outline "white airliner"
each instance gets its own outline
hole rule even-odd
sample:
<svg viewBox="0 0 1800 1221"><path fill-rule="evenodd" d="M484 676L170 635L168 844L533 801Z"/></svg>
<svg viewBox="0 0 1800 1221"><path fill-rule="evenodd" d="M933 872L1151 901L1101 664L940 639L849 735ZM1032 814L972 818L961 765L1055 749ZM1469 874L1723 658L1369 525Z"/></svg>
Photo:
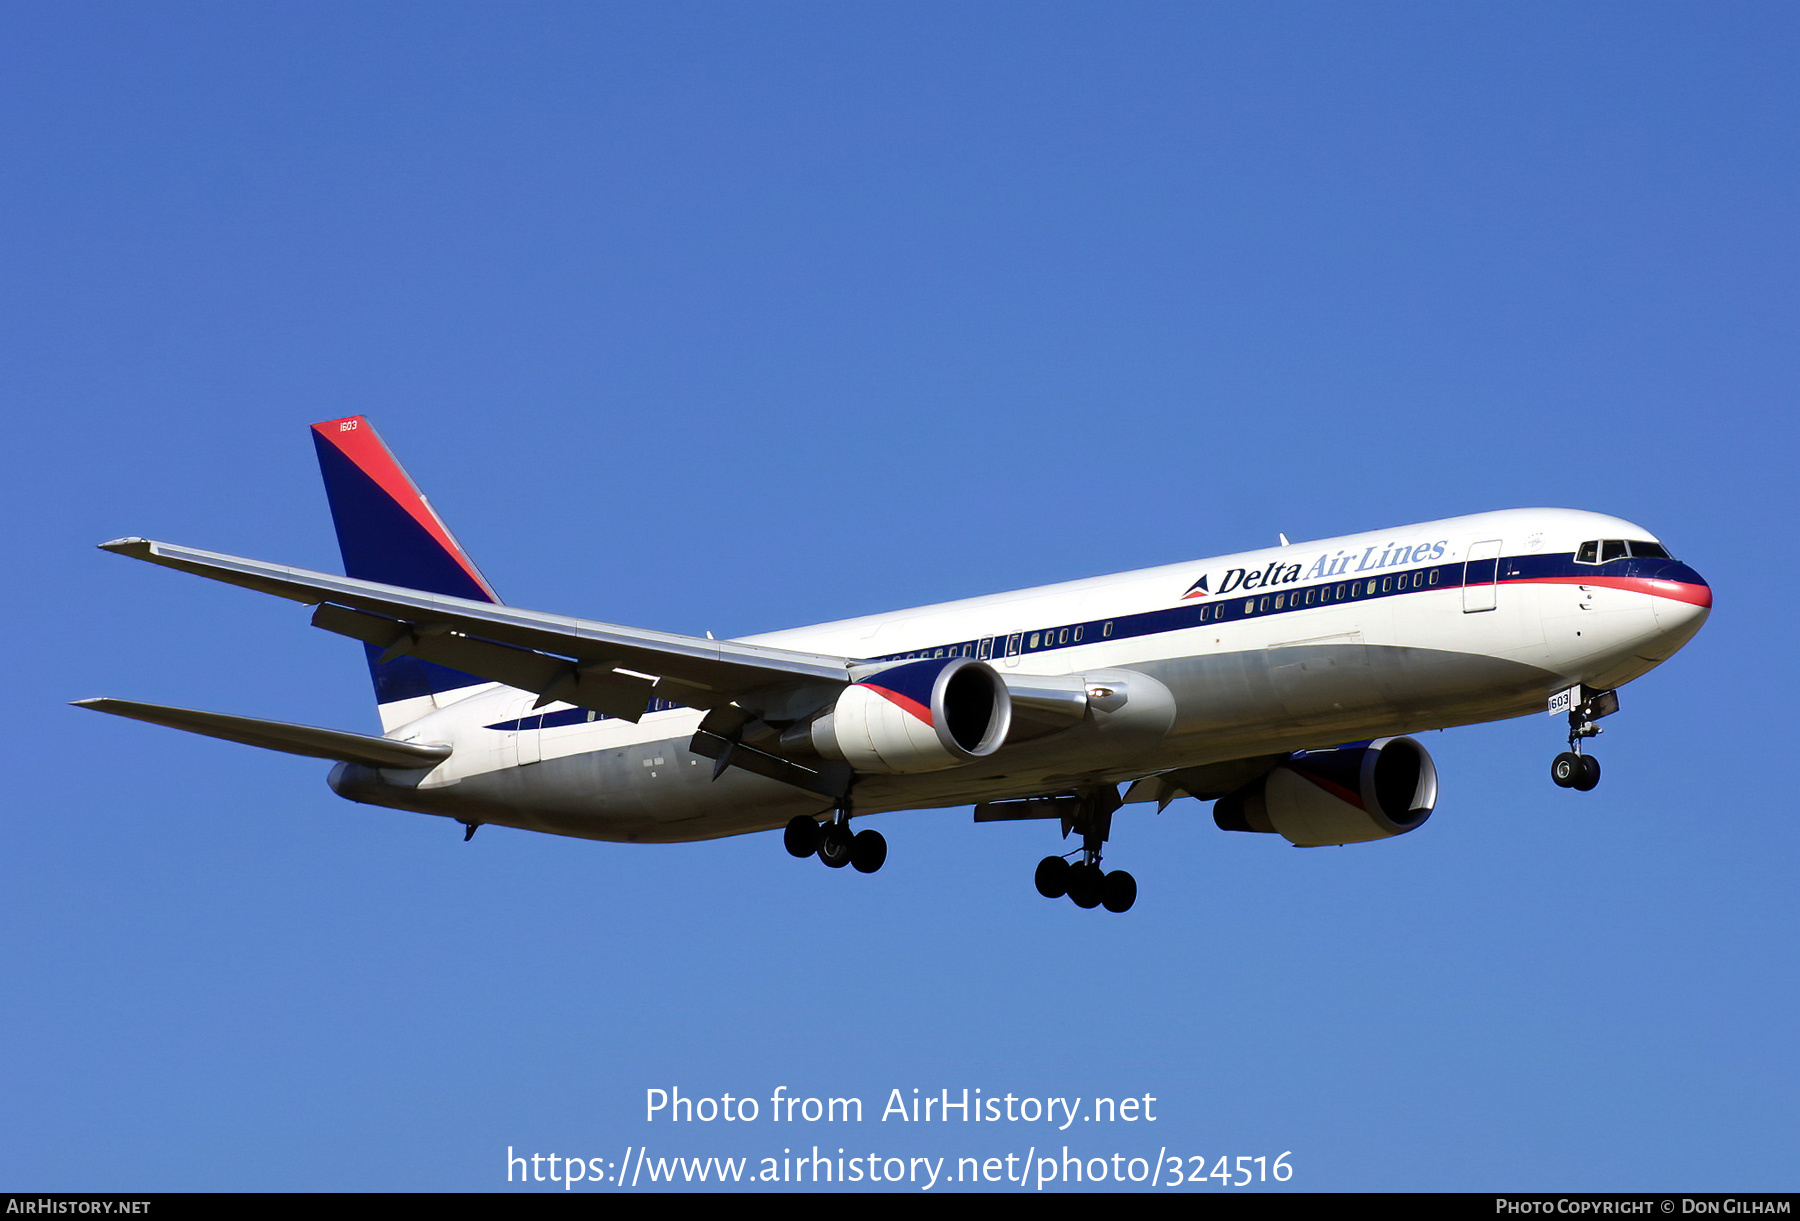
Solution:
<svg viewBox="0 0 1800 1221"><path fill-rule="evenodd" d="M498 597L365 419L351 416L312 428L345 566L343 578L132 537L103 544L103 549L314 606L312 625L365 643L384 731L381 737L111 699L79 700L81 706L274 750L337 760L328 783L346 799L457 819L470 837L484 823L606 841L672 843L784 828L788 852L873 873L887 854L878 831L851 832L851 816L975 803L975 820L1052 819L1082 847L1038 864L1040 893L1123 912L1135 901L1136 881L1099 863L1119 807L1190 796L1213 803L1217 826L1316 847L1382 839L1419 829L1437 803L1436 766L1409 733L1535 713L1567 714L1569 747L1551 765L1556 785L1591 790L1600 767L1581 745L1618 706L1616 689L1666 660L1698 631L1711 609L1711 588L1642 527L1610 516L1562 509L1506 510L1292 545L732 640L699 639L511 608Z"/></svg>

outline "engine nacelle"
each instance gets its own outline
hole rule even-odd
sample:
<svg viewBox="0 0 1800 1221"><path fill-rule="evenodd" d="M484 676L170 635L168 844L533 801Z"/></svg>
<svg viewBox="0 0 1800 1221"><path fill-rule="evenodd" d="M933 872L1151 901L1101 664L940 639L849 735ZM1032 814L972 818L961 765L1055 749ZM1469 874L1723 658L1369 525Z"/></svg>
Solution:
<svg viewBox="0 0 1800 1221"><path fill-rule="evenodd" d="M1006 685L997 672L983 662L961 657L902 662L845 688L829 711L813 721L808 730L811 747L826 758L845 761L861 773L883 774L931 772L959 766L993 753L1005 742L1011 721L1011 704Z"/></svg>
<svg viewBox="0 0 1800 1221"><path fill-rule="evenodd" d="M1415 830L1429 818L1437 797L1437 776L1434 763L1424 748L1411 738L1397 737L1319 751L1299 752L1259 780L1214 802L1214 819L1220 829L1281 834L1293 844L1304 846L1336 845L1387 838Z"/></svg>

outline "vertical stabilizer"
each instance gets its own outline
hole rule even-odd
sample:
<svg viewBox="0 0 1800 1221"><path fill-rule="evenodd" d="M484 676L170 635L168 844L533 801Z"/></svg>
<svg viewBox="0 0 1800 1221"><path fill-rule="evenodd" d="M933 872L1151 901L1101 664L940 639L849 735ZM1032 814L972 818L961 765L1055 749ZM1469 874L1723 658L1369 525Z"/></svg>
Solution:
<svg viewBox="0 0 1800 1221"><path fill-rule="evenodd" d="M313 438L347 576L423 591L496 604L501 600L366 419L355 416L312 425ZM380 663L380 649L365 645L384 732L455 700L463 690L487 681L408 656Z"/></svg>

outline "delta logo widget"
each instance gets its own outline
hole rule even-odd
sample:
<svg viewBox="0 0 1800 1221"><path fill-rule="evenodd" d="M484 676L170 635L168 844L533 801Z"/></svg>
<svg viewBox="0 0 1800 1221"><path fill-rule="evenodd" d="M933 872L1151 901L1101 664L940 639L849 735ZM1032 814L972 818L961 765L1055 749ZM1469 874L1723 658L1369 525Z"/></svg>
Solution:
<svg viewBox="0 0 1800 1221"><path fill-rule="evenodd" d="M1407 546L1388 544L1377 552L1377 547L1371 545L1359 556L1353 552L1338 551L1334 554L1322 554L1309 564L1288 563L1278 558L1262 569L1231 568L1224 573L1217 589L1209 589L1210 574L1204 574L1181 595L1184 601L1316 580L1327 580L1340 575L1415 565L1443 558L1447 547L1447 539Z"/></svg>

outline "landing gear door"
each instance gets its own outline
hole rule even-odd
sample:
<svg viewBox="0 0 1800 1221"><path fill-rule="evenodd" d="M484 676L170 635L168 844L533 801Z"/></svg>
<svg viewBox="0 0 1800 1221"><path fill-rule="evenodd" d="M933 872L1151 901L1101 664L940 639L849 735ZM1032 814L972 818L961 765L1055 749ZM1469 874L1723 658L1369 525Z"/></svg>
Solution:
<svg viewBox="0 0 1800 1221"><path fill-rule="evenodd" d="M1467 613L1495 610L1497 605L1498 560L1502 549L1502 540L1489 540L1472 544L1467 552L1463 586L1463 611Z"/></svg>

